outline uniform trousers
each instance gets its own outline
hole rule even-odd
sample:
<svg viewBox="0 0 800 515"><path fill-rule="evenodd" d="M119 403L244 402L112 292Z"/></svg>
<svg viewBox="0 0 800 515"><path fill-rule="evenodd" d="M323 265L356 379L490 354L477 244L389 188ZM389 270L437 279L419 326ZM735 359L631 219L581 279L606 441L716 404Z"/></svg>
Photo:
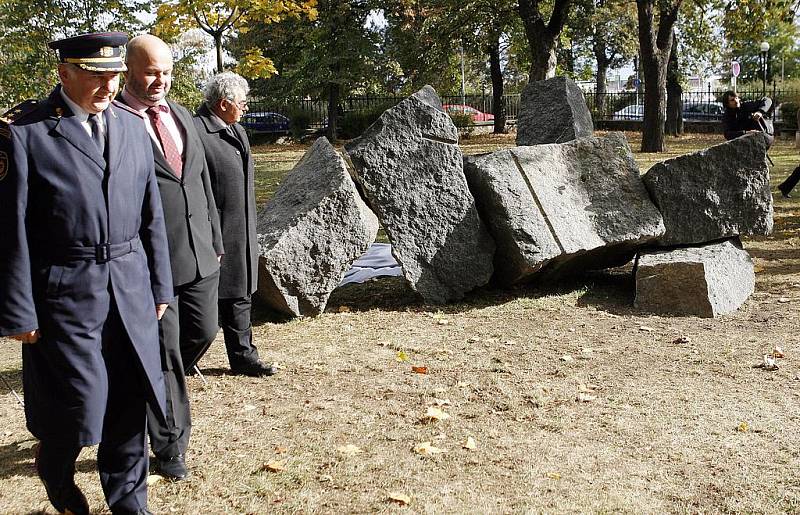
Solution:
<svg viewBox="0 0 800 515"><path fill-rule="evenodd" d="M223 331L225 345L230 367L234 369L256 363L259 359L257 348L253 343L251 317L252 297L248 296L239 298L219 298L219 317L220 325Z"/></svg>
<svg viewBox="0 0 800 515"><path fill-rule="evenodd" d="M185 371L192 369L206 352L219 330L217 308L219 271L204 278L199 278L187 284L175 287L176 298L168 307L159 324L160 345L162 356L162 369L164 374L166 394L166 421L161 421L148 410L148 427L151 448L156 456L162 459L168 459L186 453L191 431L191 418L189 398L185 380Z"/></svg>
<svg viewBox="0 0 800 515"><path fill-rule="evenodd" d="M143 370L123 326L113 299L108 317L102 329L102 355L106 370L108 385L107 405L103 421L102 437L98 447L97 463L101 484L108 504L113 513L134 513L147 507L147 489L148 457L146 439L146 385ZM82 447L72 438L63 440L48 436L41 439L36 460L37 472L42 480L53 487L69 484L73 481L76 460ZM23 346L23 351L31 353L46 352L47 340L43 339L34 344Z"/></svg>

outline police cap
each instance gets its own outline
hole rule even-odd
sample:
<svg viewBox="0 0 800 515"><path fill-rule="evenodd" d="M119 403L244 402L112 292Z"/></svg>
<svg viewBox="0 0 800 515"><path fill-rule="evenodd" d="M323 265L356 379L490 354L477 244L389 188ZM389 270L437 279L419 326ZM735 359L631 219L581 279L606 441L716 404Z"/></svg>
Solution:
<svg viewBox="0 0 800 515"><path fill-rule="evenodd" d="M85 70L100 72L121 72L127 70L123 57L123 46L128 42L128 36L121 32L101 32L97 33L89 33L50 42L48 46L58 52L60 62L74 64Z"/></svg>

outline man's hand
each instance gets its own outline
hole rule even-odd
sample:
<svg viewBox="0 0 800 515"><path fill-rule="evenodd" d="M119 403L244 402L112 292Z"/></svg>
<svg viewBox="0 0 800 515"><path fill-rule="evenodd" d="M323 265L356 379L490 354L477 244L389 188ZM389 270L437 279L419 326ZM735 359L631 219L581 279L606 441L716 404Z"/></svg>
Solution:
<svg viewBox="0 0 800 515"><path fill-rule="evenodd" d="M217 255L218 262L221 263L222 255Z"/></svg>
<svg viewBox="0 0 800 515"><path fill-rule="evenodd" d="M40 333L38 329L29 332L9 336L10 338L21 341L25 344L32 344L37 342L40 336Z"/></svg>
<svg viewBox="0 0 800 515"><path fill-rule="evenodd" d="M168 307L168 304L156 304L156 310L157 320L161 320Z"/></svg>
<svg viewBox="0 0 800 515"><path fill-rule="evenodd" d="M761 119L765 115L759 111L757 111L752 114L752 119L756 120L757 121Z"/></svg>

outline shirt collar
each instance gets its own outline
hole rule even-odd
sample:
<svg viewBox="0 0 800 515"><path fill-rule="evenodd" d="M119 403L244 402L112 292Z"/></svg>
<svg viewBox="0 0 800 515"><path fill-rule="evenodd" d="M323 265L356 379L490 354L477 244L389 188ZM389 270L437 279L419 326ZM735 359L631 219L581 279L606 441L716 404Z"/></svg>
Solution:
<svg viewBox="0 0 800 515"><path fill-rule="evenodd" d="M82 108L76 103L69 98L62 87L59 91L62 98L78 121L83 122L88 120L89 113Z"/></svg>
<svg viewBox="0 0 800 515"><path fill-rule="evenodd" d="M152 106L150 106L144 103L134 95L128 92L124 87L120 95L128 106L137 111L143 114ZM161 99L156 105L160 111L169 114L170 108L165 99Z"/></svg>

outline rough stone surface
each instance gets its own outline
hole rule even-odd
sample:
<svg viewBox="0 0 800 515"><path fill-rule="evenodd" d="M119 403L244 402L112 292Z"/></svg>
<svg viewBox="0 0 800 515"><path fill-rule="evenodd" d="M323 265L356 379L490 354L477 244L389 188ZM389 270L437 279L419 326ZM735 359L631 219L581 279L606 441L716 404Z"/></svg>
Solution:
<svg viewBox="0 0 800 515"><path fill-rule="evenodd" d="M593 122L582 91L575 82L565 77L556 77L550 79L529 83L523 90L520 102L520 109L517 121L517 145L522 146L567 142L578 138L593 136Z"/></svg>
<svg viewBox="0 0 800 515"><path fill-rule="evenodd" d="M655 314L674 314L704 317L712 317L729 313L738 309L754 291L755 281L753 262L747 252L741 248L741 243L736 239L701 246L651 252L640 255L636 272L636 287L635 306Z"/></svg>
<svg viewBox="0 0 800 515"><path fill-rule="evenodd" d="M285 179L273 197L259 213L257 225L260 260L258 294L274 309L293 316L316 316L324 310L329 297L353 262L366 251L375 239L379 222L360 197L354 184L348 174L344 160L325 138L319 138Z"/></svg>
<svg viewBox="0 0 800 515"><path fill-rule="evenodd" d="M385 112L362 136L345 146L357 179L368 202L378 216L391 242L394 256L402 266L404 275L414 289L428 302L440 303L460 299L467 292L488 282L492 274L492 261L495 245L479 217L463 173L462 153L457 144L458 133L449 116L441 110L441 102L433 88L427 86Z"/></svg>
<svg viewBox="0 0 800 515"><path fill-rule="evenodd" d="M589 268L597 269L620 265L631 259L639 246L653 242L665 232L661 216L651 201L641 181L638 169L624 134L611 132L607 137L589 137L566 143L513 148L481 156L465 158L465 173L482 217L486 222L498 247L495 257L496 276L501 283L509 284L525 280L545 267L550 272Z"/></svg>
<svg viewBox="0 0 800 515"><path fill-rule="evenodd" d="M766 160L766 145L762 135L754 133L690 154L671 159L655 165L643 176L644 183L664 218L666 232L659 242L665 246L687 244L698 244L739 235L765 235L771 232L773 225L773 206L769 183L769 171Z"/></svg>

